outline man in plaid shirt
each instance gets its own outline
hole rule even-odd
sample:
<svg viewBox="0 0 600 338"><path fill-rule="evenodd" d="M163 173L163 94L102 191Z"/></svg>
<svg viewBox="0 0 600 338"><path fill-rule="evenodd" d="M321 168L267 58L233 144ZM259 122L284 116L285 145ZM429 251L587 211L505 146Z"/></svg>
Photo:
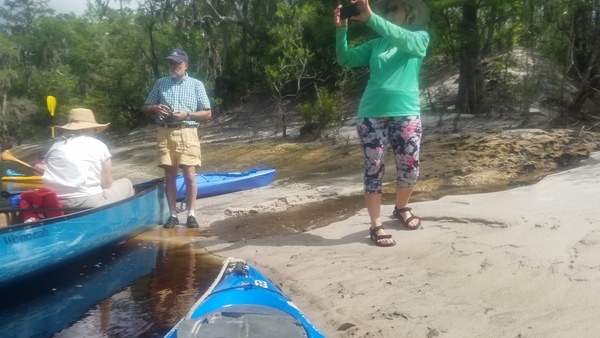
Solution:
<svg viewBox="0 0 600 338"><path fill-rule="evenodd" d="M186 187L186 198L188 214L186 225L189 228L198 228L199 226L195 218L194 209L197 193L196 176L196 166L201 166L201 158L200 143L197 129L201 120L207 120L211 118L211 109L209 100L202 82L187 75L188 61L188 56L186 52L180 49L174 49L167 58L169 65L170 76L161 78L157 81L148 96L142 109L143 114L153 118L157 125L157 142L158 166L165 170L166 195L171 215L163 227L172 228L180 223L177 217L176 201L177 191L176 182L178 167L182 169Z"/></svg>

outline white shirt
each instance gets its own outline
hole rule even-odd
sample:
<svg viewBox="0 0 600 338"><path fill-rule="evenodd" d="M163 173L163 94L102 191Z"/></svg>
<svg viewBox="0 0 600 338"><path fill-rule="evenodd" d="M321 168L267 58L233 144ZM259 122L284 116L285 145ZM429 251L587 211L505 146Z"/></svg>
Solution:
<svg viewBox="0 0 600 338"><path fill-rule="evenodd" d="M66 139L56 139L45 157L47 167L42 177L44 187L54 190L60 199L65 199L79 197L89 196L102 193L101 181L102 165L106 160L110 159L111 155L106 145L99 140L89 136L78 136Z"/></svg>

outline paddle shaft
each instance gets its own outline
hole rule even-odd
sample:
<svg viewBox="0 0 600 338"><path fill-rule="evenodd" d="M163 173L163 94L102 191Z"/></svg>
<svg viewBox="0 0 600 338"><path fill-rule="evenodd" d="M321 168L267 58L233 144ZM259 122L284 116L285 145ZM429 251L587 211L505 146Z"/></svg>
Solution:
<svg viewBox="0 0 600 338"><path fill-rule="evenodd" d="M31 169L40 174L43 174L43 172L37 169L31 165L25 162L20 160L12 155L9 150L4 150L6 151L2 152L1 159L4 160L12 161L20 164Z"/></svg>

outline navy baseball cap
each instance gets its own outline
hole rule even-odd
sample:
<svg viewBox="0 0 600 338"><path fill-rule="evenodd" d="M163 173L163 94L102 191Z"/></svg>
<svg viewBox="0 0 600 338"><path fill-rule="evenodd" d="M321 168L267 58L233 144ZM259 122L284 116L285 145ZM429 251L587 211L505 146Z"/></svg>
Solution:
<svg viewBox="0 0 600 338"><path fill-rule="evenodd" d="M188 56L186 52L180 49L173 49L170 54L170 55L166 58L172 60L178 63L185 62L187 63L188 61Z"/></svg>

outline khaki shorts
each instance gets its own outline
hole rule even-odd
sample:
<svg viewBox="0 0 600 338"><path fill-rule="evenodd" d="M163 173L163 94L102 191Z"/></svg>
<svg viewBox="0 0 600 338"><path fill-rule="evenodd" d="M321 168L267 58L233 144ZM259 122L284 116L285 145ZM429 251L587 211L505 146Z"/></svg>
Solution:
<svg viewBox="0 0 600 338"><path fill-rule="evenodd" d="M175 167L184 166L201 166L201 154L199 137L197 128L168 128L159 126L157 129L157 154L159 167L171 166Z"/></svg>

